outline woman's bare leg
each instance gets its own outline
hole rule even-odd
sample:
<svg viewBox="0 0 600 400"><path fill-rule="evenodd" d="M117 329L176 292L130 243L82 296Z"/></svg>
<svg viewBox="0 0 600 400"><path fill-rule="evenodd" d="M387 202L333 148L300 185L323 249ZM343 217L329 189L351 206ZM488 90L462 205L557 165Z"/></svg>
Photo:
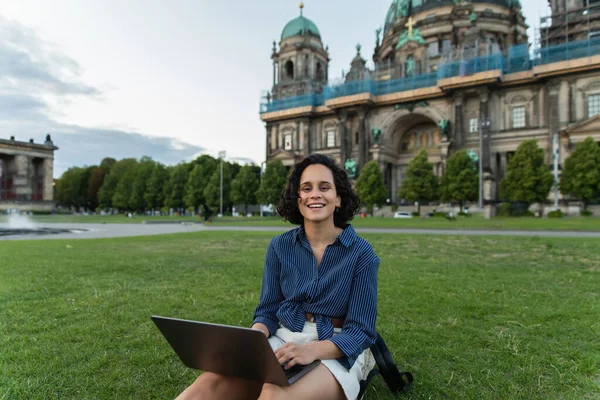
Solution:
<svg viewBox="0 0 600 400"><path fill-rule="evenodd" d="M200 375L193 384L178 396L176 400L194 400L198 399L205 400L221 399L242 400L255 400L259 397L261 390L261 383L238 378L234 378L207 372Z"/></svg>
<svg viewBox="0 0 600 400"><path fill-rule="evenodd" d="M284 388L270 384L264 384L260 395L259 400L286 400L290 399L299 400L345 400L346 398L342 388L328 368L321 364L292 385Z"/></svg>

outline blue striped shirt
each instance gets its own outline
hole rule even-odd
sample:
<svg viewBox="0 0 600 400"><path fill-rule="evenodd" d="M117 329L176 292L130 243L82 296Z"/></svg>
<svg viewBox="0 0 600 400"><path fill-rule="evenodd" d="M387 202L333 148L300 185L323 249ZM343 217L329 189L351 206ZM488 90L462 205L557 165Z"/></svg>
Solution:
<svg viewBox="0 0 600 400"><path fill-rule="evenodd" d="M345 368L350 369L358 356L376 341L377 289L377 274L380 261L367 241L357 236L352 226L348 225L332 244L326 247L319 267L302 227L296 228L274 238L267 249L260 301L254 313L254 323L263 323L273 336L281 324L294 332L302 332L306 320L305 313L315 314L319 340L331 340L346 355L338 360ZM333 326L330 318L345 318L343 330L333 337Z"/></svg>

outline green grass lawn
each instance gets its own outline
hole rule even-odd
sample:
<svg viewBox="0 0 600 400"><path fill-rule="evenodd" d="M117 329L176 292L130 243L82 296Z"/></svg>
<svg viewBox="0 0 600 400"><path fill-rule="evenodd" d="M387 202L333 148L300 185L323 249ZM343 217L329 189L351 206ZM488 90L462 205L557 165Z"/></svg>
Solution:
<svg viewBox="0 0 600 400"><path fill-rule="evenodd" d="M198 372L185 368L150 320L151 314L248 326L259 295L265 249L273 233L203 232L190 234L120 239L68 241L64 240L0 242L0 399L81 399L172 398L193 381ZM365 235L380 257L378 327L401 367L415 374L415 385L407 399L596 399L600 397L600 240L485 237L381 235ZM368 399L392 399L379 377L368 391Z"/></svg>
<svg viewBox="0 0 600 400"><path fill-rule="evenodd" d="M421 218L405 219L383 218L379 217L355 218L352 223L355 227L372 228L406 228L429 229L482 229L505 230L560 230L583 231L600 231L600 217L573 217L560 219L538 218L525 217L521 218L511 217L499 217L488 220L478 216L471 217L461 217L454 221L449 221L443 218ZM136 216L130 219L123 215L112 216L52 215L45 216L35 216L31 219L37 223L52 222L75 223L133 223L154 222L203 222L203 218L195 217L170 217L166 216L156 217ZM218 226L284 226L285 222L279 217L255 217L251 218L243 217L228 217L218 218L214 217L212 224ZM6 216L0 216L0 222L7 222Z"/></svg>

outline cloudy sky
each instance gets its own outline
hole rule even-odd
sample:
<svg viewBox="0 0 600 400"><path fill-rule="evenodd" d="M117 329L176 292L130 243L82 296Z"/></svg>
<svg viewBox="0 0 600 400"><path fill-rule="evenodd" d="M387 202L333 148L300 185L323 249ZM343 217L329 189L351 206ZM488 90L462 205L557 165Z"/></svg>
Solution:
<svg viewBox="0 0 600 400"><path fill-rule="evenodd" d="M271 50L273 40L279 38L284 25L299 14L297 0L211 0L0 0L0 138L6 139L14 135L17 140L42 142L48 132L59 149L56 154L55 173L56 178L69 167L96 164L108 156L116 158L150 156L163 163L172 164L206 153L216 156L219 150L226 150L228 158L235 161L260 163L265 157L265 133L258 112L261 93L271 85L272 75ZM382 25L391 0L305 0L305 15L316 23L331 54L330 76L338 77L354 57L356 44L362 44L362 54L369 61L372 57L376 29ZM547 4L545 0L522 0L528 24L535 28Z"/></svg>

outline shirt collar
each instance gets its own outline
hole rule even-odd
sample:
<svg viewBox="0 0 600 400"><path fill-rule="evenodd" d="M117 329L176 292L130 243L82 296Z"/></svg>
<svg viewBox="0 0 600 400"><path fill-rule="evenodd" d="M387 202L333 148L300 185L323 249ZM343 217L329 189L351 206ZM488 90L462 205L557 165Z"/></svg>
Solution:
<svg viewBox="0 0 600 400"><path fill-rule="evenodd" d="M352 225L348 223L348 225L336 239L335 243L338 241L348 249L354 242L357 237L357 235ZM302 225L294 230L292 237L292 244L295 245L302 242L302 238L305 238L305 233Z"/></svg>

